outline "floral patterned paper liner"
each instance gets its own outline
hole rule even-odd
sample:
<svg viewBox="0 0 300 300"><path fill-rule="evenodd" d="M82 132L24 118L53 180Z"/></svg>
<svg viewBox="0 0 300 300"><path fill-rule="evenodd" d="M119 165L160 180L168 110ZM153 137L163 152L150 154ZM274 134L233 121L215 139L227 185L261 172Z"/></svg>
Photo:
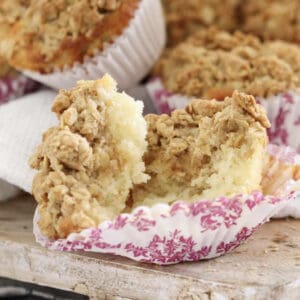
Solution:
<svg viewBox="0 0 300 300"><path fill-rule="evenodd" d="M299 90L285 92L265 99L257 97L257 101L265 107L267 114L272 126L268 131L270 143L280 145L289 146L295 149L299 154L300 152L300 90ZM146 86L149 95L156 107L158 113L165 113L169 114L172 110L185 107L190 102L192 98L169 92L164 88L163 84L159 78L151 79Z"/></svg>
<svg viewBox="0 0 300 300"><path fill-rule="evenodd" d="M129 214L122 214L113 221L106 221L97 228L90 228L78 233L70 234L66 239L50 240L41 234L37 224L39 217L37 208L34 219L34 232L36 239L40 244L53 250L66 251L88 251L121 255L138 261L159 264L171 264L186 261L196 261L216 257L231 251L237 247L248 238L264 223L281 210L290 202L300 202L300 183L292 180L284 186L284 197L266 196L257 191L249 195L237 195L231 198L221 197L209 201L201 200L191 203L179 201L172 205L158 204L152 207L139 207ZM279 160L296 163L299 159L291 150L281 150L275 146L268 147Z"/></svg>
<svg viewBox="0 0 300 300"><path fill-rule="evenodd" d="M4 103L9 101L14 100L26 94L34 91L38 88L39 84L32 80L33 79L28 78L23 75L20 74L13 77L1 78L0 81L0 105Z"/></svg>
<svg viewBox="0 0 300 300"><path fill-rule="evenodd" d="M153 65L160 55L163 50L166 40L166 34L164 17L160 0L141 0L138 8L128 27L124 31L112 44L108 44L104 50L95 54L93 57L86 57L83 64L75 63L72 68L65 68L63 71L57 70L49 74L42 74L27 70L23 70L24 74L42 83L55 89L66 88L70 88L74 86L78 80L98 79L107 73L113 77L118 83L120 89L126 89L133 86L148 74Z"/></svg>

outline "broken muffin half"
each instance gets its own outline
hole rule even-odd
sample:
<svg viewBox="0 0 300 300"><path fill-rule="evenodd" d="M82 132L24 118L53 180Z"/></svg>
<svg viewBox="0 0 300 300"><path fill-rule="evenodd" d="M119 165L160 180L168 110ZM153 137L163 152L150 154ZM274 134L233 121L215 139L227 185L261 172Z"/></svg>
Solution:
<svg viewBox="0 0 300 300"><path fill-rule="evenodd" d="M231 97L227 97L224 101L208 100L194 100L184 109L176 110L172 112L171 116L165 115L150 115L146 116L148 127L148 148L144 158L146 166L146 172L151 178L148 182L134 187L132 194L134 206L145 205L152 205L156 203L171 203L177 200L193 201L199 199L211 199L218 196L228 196L243 193L247 194L260 189L263 168L266 152L267 139L266 129L270 125L263 108L255 102L254 97L235 91Z"/></svg>
<svg viewBox="0 0 300 300"><path fill-rule="evenodd" d="M39 228L44 235L50 238L62 238L86 228L97 226L106 220L112 220L120 214L140 205L152 206L157 203L172 203L178 200L192 201L251 192L260 188L266 151L267 137L266 132L269 122L262 107L256 103L254 97L237 92L223 101L209 100L195 100L184 109L174 111L171 116L165 115L149 115L144 119L142 115L142 103L133 99L127 95L116 91L116 84L111 77L106 76L99 80L93 81L80 81L72 90L61 90L54 102L53 109L59 120L59 125L48 130L43 137L43 141L30 161L32 167L38 170L33 182L33 194L39 204Z"/></svg>
<svg viewBox="0 0 300 300"><path fill-rule="evenodd" d="M147 134L146 123L142 115L143 103L135 100L124 93L117 93L116 84L112 78L106 75L102 79L94 81L79 81L76 87L70 90L61 90L55 100L52 108L59 120L59 125L48 130L43 137L43 141L30 161L32 167L39 170L33 181L33 194L39 205L39 227L42 233L51 238L60 238L65 237L72 232L77 232L85 228L96 226L106 220L112 219L124 210L130 189L136 184L146 182L147 178L143 157L147 144L145 139Z"/></svg>

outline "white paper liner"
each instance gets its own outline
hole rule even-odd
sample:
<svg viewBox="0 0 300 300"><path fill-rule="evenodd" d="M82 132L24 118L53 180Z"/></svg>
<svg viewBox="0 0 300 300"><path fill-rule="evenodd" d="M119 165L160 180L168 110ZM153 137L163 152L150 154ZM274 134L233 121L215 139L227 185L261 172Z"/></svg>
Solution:
<svg viewBox="0 0 300 300"><path fill-rule="evenodd" d="M262 225L291 202L300 202L300 182L291 181L283 187L281 196L267 196L257 191L249 195L237 195L231 198L221 197L209 201L201 200L191 203L179 201L172 205L158 204L150 208L142 206L137 208L130 214L122 214L113 221L106 221L97 228L90 228L77 233L70 234L66 239L50 240L42 235L37 224L39 217L37 208L34 219L34 232L36 239L40 244L53 250L66 251L88 251L121 255L138 261L157 264L172 264L184 261L195 261L217 257L231 251L237 247ZM294 165L299 160L289 148L283 150L276 146L270 146L269 151L280 160Z"/></svg>
<svg viewBox="0 0 300 300"><path fill-rule="evenodd" d="M133 86L146 76L160 55L164 47L166 40L166 31L162 8L159 0L141 0L139 7L129 25L124 31L122 35L115 40L113 44L109 45L101 52L95 55L91 58L86 58L83 64L77 63L71 68L66 68L62 71L57 70L49 74L43 74L26 70L23 72L28 76L42 83L55 89L66 88L70 88L74 86L78 80L98 79L108 72L118 83L119 89L126 89Z"/></svg>

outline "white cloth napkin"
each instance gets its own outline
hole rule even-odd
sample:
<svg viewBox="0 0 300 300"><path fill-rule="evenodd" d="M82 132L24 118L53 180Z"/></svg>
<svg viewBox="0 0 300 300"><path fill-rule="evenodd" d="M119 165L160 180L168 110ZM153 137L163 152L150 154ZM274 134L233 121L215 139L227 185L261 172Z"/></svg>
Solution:
<svg viewBox="0 0 300 300"><path fill-rule="evenodd" d="M51 111L51 106L56 92L49 90L44 90L25 96L17 100L0 106L0 196L0 201L15 196L18 190L17 187L28 192L31 192L31 183L34 173L28 165L28 160L37 145L40 144L42 133L48 128L54 125L58 122L55 116Z"/></svg>

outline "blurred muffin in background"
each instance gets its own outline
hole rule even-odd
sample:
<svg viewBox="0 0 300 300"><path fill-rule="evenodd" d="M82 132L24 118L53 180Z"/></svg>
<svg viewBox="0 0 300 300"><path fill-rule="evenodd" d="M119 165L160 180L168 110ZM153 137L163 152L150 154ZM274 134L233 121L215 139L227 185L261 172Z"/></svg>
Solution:
<svg viewBox="0 0 300 300"><path fill-rule="evenodd" d="M168 45L173 46L182 41L187 37L204 27L215 25L222 29L229 30L233 30L237 28L237 20L238 22L237 10L240 0L162 0L164 8L167 23L168 39Z"/></svg>
<svg viewBox="0 0 300 300"><path fill-rule="evenodd" d="M300 9L300 1L296 0L246 0L241 3L241 14L243 18L243 25L242 30L253 33L265 39L280 39L292 42L300 43L300 17L299 13Z"/></svg>
<svg viewBox="0 0 300 300"><path fill-rule="evenodd" d="M154 70L154 75L160 77L166 89L170 92L192 97L198 97L223 99L227 96L231 96L233 91L238 90L256 96L266 97L295 88L300 86L300 49L295 45L280 41L262 42L254 36L236 32L232 34L212 28L208 30L202 30L174 48L166 52L156 66Z"/></svg>
<svg viewBox="0 0 300 300"><path fill-rule="evenodd" d="M122 89L131 87L144 77L151 69L163 50L165 42L165 25L160 0L60 0L49 1L45 0L31 1L22 18L16 20L2 44L2 51L10 65L21 71L28 76L38 81L56 89L73 87L79 79L96 79L107 73L111 74L117 81Z"/></svg>
<svg viewBox="0 0 300 300"><path fill-rule="evenodd" d="M47 73L57 69L61 69L66 66L71 66L76 62L83 62L84 56L93 56L95 52L102 50L105 44L113 41L115 37L121 34L126 27L133 16L139 2L139 0L118 0L108 1L82 0L78 1L56 0L51 1L43 0L38 1L31 1L23 17L15 22L3 46L3 50L10 64L18 69L26 69L43 73Z"/></svg>

